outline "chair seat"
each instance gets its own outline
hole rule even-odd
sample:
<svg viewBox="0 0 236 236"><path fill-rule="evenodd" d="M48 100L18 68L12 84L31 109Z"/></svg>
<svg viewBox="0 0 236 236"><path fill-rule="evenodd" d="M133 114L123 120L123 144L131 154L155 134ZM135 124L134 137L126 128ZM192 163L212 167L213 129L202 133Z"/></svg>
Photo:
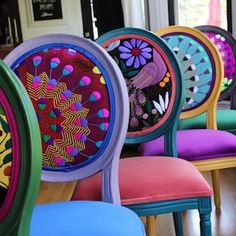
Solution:
<svg viewBox="0 0 236 236"><path fill-rule="evenodd" d="M236 136L230 133L225 131L205 129L193 129L191 130L181 130L177 131L176 137L177 141L177 148L178 156L183 159L190 161L209 159L215 158L224 157L236 156ZM163 146L164 148L164 141L163 137L152 141L141 144L139 149L140 153L144 156L163 155L164 151Z"/></svg>
<svg viewBox="0 0 236 236"><path fill-rule="evenodd" d="M202 176L192 164L178 158L168 157L133 157L120 160L119 175L119 181L122 205L128 205L151 202L169 200L174 200L193 197L210 196L212 192L210 187ZM84 179L78 183L72 196L72 200L101 200L100 174Z"/></svg>
<svg viewBox="0 0 236 236"><path fill-rule="evenodd" d="M34 209L31 223L30 236L76 236L74 235L83 236L145 236L144 228L142 223L136 214L127 208L109 203L101 202L90 202L84 201L80 202L74 201L72 202L54 203L36 206Z"/></svg>
<svg viewBox="0 0 236 236"><path fill-rule="evenodd" d="M217 127L219 130L223 130L236 134L236 110L228 110L230 109L224 110L219 110L218 108L216 116L217 118ZM178 129L182 130L183 129L201 129L206 128L206 114L204 113L200 115L192 118L187 119L183 119L179 121Z"/></svg>

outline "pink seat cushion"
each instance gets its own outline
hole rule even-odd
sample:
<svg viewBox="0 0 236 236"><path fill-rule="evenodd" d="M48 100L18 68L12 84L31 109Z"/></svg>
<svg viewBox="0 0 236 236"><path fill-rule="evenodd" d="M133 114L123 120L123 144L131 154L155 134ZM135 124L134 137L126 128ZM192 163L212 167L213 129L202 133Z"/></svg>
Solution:
<svg viewBox="0 0 236 236"><path fill-rule="evenodd" d="M168 157L132 157L120 160L119 177L119 181L122 205L127 205L151 202L167 200L171 200L194 197L201 196L210 196L212 192L210 187L206 181L198 171L191 163L178 158ZM71 200L101 200L101 190L100 173L79 182L76 187Z"/></svg>
<svg viewBox="0 0 236 236"><path fill-rule="evenodd" d="M177 148L178 156L183 159L190 161L209 159L223 157L232 156L236 156L236 136L232 134L225 131L205 129L193 129L191 130L181 130L177 131L176 137L177 141ZM143 156L164 155L164 141L163 137L152 141L141 144L139 150L141 155Z"/></svg>

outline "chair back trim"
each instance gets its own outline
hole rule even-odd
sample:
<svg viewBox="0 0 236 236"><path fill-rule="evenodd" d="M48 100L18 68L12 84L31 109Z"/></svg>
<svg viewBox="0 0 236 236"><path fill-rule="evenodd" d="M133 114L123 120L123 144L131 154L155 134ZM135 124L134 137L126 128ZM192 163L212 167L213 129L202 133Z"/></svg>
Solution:
<svg viewBox="0 0 236 236"><path fill-rule="evenodd" d="M11 145L12 149L11 162L11 175L7 196L0 211L0 235L28 235L31 216L34 203L38 193L41 171L41 139L36 115L28 94L22 84L16 76L4 62L0 61L0 97L2 108L8 124L11 135Z"/></svg>
<svg viewBox="0 0 236 236"><path fill-rule="evenodd" d="M37 37L33 39L26 41L13 50L4 60L13 70L23 82L29 93L38 115L40 102L40 98L35 99L35 89L29 90L29 84L36 82L34 86L38 87L36 77L41 76L39 82L46 78L48 86L50 75L55 75L56 87L51 86L51 90L46 87L42 89L44 95L46 99L54 99L54 104L58 104L65 109L70 116L67 121L58 125L66 124L62 131L63 131L65 139L55 139L61 148L63 154L66 150L70 151L70 157L62 155L58 156L64 160L58 161L57 149L51 148L50 141L48 147L43 149L43 172L42 179L53 181L69 181L87 177L105 168L113 162L113 157L118 158L122 147L127 129L128 109L126 100L127 96L126 86L122 78L123 77L118 67L110 58L104 50L94 43L86 39L72 35L60 34L51 34ZM71 107L76 107L76 103L69 103L74 96L77 100L78 104L82 104L83 110L70 111ZM82 132L82 138L85 137L85 140L77 140L69 135L77 131ZM90 122L94 114L98 117L96 122ZM110 101L107 106L99 108L105 101ZM70 148L69 144L70 140L77 143ZM75 117L81 121L73 126ZM93 87L97 89L101 89L103 94L96 90L90 91ZM53 96L50 94L59 88L58 93ZM93 76L93 80L86 79L86 76ZM48 68L47 74L42 70L47 66ZM72 91L72 97L66 96L66 94ZM86 121L86 125L82 125L82 118ZM61 97L68 98L60 103ZM104 120L103 126L100 126L100 120ZM30 74L34 75L36 70L38 76L29 76ZM101 140L95 140L92 136L96 138L101 137ZM58 69L64 77L61 79ZM44 136L42 132L42 139L45 143ZM84 149L89 153L82 153ZM92 82L86 87L88 81ZM93 151L96 145L96 152ZM50 163L57 163L51 166ZM30 79L26 80L27 75Z"/></svg>
<svg viewBox="0 0 236 236"><path fill-rule="evenodd" d="M11 206L14 199L18 184L20 173L21 158L20 151L19 131L16 122L15 118L13 114L13 111L5 94L3 90L0 87L0 97L1 105L4 109L4 114L0 114L5 117L6 121L5 125L7 126L8 132L6 133L9 138L9 140L12 144L10 149L11 149L10 153L8 153L8 155L1 154L4 156L3 160L3 165L7 164L5 160L6 160L8 156L11 160L11 161L9 159L7 163L11 162L11 166L10 164L11 171L8 189L6 197L4 202L3 203L3 207L0 212L0 220L1 220L5 217L9 210ZM4 131L4 127L1 131L2 134ZM4 142L2 140L1 145L2 146ZM3 127L3 121L1 121ZM6 145L5 143L5 147L6 149ZM3 119L3 117L0 118ZM2 165L1 168L3 167Z"/></svg>

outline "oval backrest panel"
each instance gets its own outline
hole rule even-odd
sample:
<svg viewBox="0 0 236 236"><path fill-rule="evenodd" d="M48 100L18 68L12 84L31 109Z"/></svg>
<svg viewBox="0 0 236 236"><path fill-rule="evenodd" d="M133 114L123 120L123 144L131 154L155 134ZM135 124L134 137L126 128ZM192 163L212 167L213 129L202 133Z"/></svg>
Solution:
<svg viewBox="0 0 236 236"><path fill-rule="evenodd" d="M212 103L217 97L221 80L218 65L215 59L219 59L219 55L216 48L214 46L200 31L187 27L175 26L170 27L164 28L157 32L170 46L176 54L180 61L184 71L184 87L185 101L183 107L182 112L196 112L195 116L205 111Z"/></svg>
<svg viewBox="0 0 236 236"><path fill-rule="evenodd" d="M234 93L236 86L236 41L234 37L227 31L219 27L211 25L202 25L204 26L200 26L196 27L196 28L204 33L216 46L220 53L224 66L224 75L223 82L221 90L221 94L219 100L223 100L228 97L233 93Z"/></svg>
<svg viewBox="0 0 236 236"><path fill-rule="evenodd" d="M161 39L150 32L133 28L124 28L109 32L97 39L97 42L104 47L118 65L125 79L129 94L130 110L130 114L128 132L126 142L129 142L129 137L132 143L146 141L150 139L149 134L154 132L156 137L165 132L172 123L178 112L181 96L179 93L181 85L181 74L175 57L169 48ZM163 130L159 134L156 133L158 129Z"/></svg>
<svg viewBox="0 0 236 236"><path fill-rule="evenodd" d="M115 99L113 88L111 81L112 76L117 76L110 73L100 60L98 46L94 44L91 49L87 40L81 47L80 41L84 42L80 37L58 35L54 37L54 43L49 43L53 41L52 36L44 36L39 39L35 39L25 43L17 50L21 52L19 56L14 58L14 51L6 60L24 85L28 92L36 111L41 131L43 152L43 169L47 171L62 171L68 172L79 169L92 163L99 159L109 145L114 126L116 114ZM40 46L37 46L37 40L41 40ZM98 56L94 55L95 51Z"/></svg>

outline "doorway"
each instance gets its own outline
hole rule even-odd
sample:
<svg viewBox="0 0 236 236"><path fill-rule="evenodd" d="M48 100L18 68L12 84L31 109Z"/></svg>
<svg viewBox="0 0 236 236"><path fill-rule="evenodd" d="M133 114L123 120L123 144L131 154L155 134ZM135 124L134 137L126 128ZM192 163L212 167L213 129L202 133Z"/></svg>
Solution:
<svg viewBox="0 0 236 236"><path fill-rule="evenodd" d="M89 0L91 1L85 0L81 0L82 15L83 23L83 27L84 37L87 38L94 40L95 39L101 35L105 33L114 29L124 27L124 20L122 7L121 0Z"/></svg>
<svg viewBox="0 0 236 236"><path fill-rule="evenodd" d="M18 4L18 0L1 0L0 3L0 58L4 58L6 54L7 54L16 46L22 42L22 38L20 20Z"/></svg>

